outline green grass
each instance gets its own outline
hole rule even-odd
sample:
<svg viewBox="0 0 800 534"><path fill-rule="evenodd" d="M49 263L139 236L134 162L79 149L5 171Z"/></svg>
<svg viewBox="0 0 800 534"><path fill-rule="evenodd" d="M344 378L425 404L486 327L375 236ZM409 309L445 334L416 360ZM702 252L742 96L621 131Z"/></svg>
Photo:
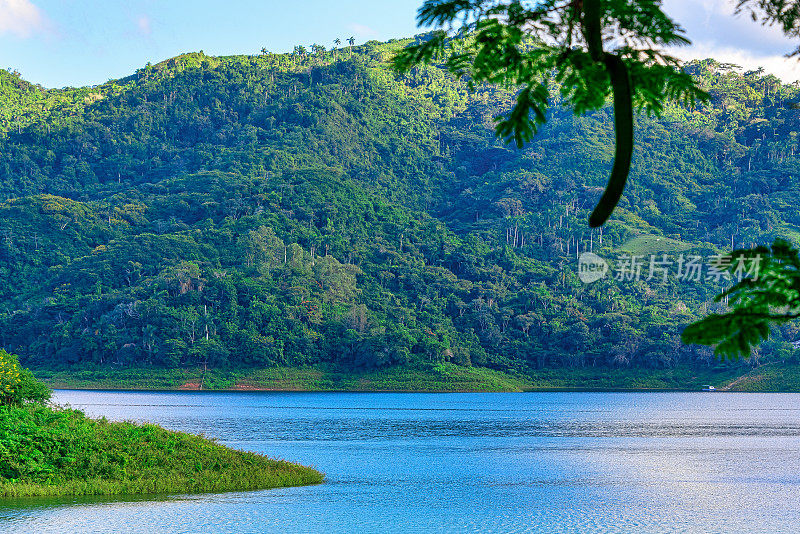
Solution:
<svg viewBox="0 0 800 534"><path fill-rule="evenodd" d="M204 389L226 389L234 386L235 375L228 372L210 371L206 373L201 369L196 368L182 369L138 368L112 369L98 367L66 371L40 368L34 371L37 378L41 379L51 387L60 388L93 389L126 389L167 390L178 389L185 385L198 384L203 384Z"/></svg>
<svg viewBox="0 0 800 534"><path fill-rule="evenodd" d="M740 367L731 367L699 368L687 366L680 366L672 369L608 369L588 368L563 370L551 369L536 371L528 375L529 386L526 390L549 389L619 390L682 390L695 391L700 390L702 385L709 384L721 387L740 376L745 371Z"/></svg>
<svg viewBox="0 0 800 534"><path fill-rule="evenodd" d="M684 242L666 237L653 235L641 235L631 239L621 246L619 250L635 255L642 256L649 256L650 254L667 253L676 253L688 250L692 245Z"/></svg>
<svg viewBox="0 0 800 534"><path fill-rule="evenodd" d="M230 371L193 369L86 369L75 371L56 371L37 368L35 375L53 388L82 389L141 389L152 390L195 389L202 383L203 389L216 390L234 389L239 390L328 391L521 391L526 386L523 379L498 371L475 367L464 367L446 363L414 367L396 367L380 370L357 372L333 365L318 365L301 368L279 367Z"/></svg>
<svg viewBox="0 0 800 534"><path fill-rule="evenodd" d="M796 245L800 242L800 227L787 223L782 223L771 233L776 237L780 237L788 240L792 242Z"/></svg>
<svg viewBox="0 0 800 534"><path fill-rule="evenodd" d="M752 392L773 392L777 391L786 392L800 392L800 368L796 365L790 365L774 363L769 363L757 367L735 380L728 385L727 389L731 391Z"/></svg>
<svg viewBox="0 0 800 534"><path fill-rule="evenodd" d="M200 436L169 431L155 425L89 419L80 411L40 406L2 406L0 410L0 497L60 496L65 495L128 495L241 491L322 483L323 475L316 470L284 461L274 460L258 454L230 449Z"/></svg>
<svg viewBox="0 0 800 534"><path fill-rule="evenodd" d="M73 371L36 370L36 375L46 381L51 387L73 389L125 389L170 390L190 386L194 389L201 383L208 390L341 391L400 391L404 392L463 391L521 391L563 389L611 390L630 389L655 389L698 390L703 383L722 387L749 371L745 366L717 366L713 368L682 366L672 369L623 369L589 368L547 369L520 374L509 373L477 367L466 367L445 363L359 372L332 365L318 365L301 368L279 367L231 371L192 369L132 369L110 370L104 369Z"/></svg>
<svg viewBox="0 0 800 534"><path fill-rule="evenodd" d="M397 367L381 370L356 373L333 367L319 366L307 369L273 368L253 371L243 375L237 382L237 386L242 389L266 389L316 391L521 391L526 383L521 379L501 372L483 368L463 367L451 364L439 364L414 368Z"/></svg>

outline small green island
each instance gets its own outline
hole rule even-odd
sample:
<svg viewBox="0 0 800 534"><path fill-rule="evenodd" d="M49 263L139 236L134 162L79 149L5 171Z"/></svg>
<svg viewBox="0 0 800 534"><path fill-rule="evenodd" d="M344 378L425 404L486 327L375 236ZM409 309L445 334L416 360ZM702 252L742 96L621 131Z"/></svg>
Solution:
<svg viewBox="0 0 800 534"><path fill-rule="evenodd" d="M315 484L323 482L323 474L311 468L249 452L230 449L204 437L166 430L156 425L91 419L81 411L49 405L50 390L27 369L21 367L16 356L0 349L0 498L44 496L165 494L240 491Z"/></svg>

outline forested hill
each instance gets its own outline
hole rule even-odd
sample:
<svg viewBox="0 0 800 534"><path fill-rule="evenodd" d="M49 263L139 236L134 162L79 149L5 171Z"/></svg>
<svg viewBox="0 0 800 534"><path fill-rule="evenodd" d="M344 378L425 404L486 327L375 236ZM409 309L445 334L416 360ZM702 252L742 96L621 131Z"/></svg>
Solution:
<svg viewBox="0 0 800 534"><path fill-rule="evenodd" d="M233 367L337 363L357 369L442 361L504 369L575 366L670 367L688 362L706 366L713 356L707 348L680 345L681 328L712 309L711 298L725 286L708 280L650 279L614 281L611 277L586 285L577 279L577 253L592 250L618 267L624 255L697 254L706 259L722 249L800 236L798 133L800 112L790 109L799 91L759 72L743 73L709 60L688 66L711 93L712 101L693 110L670 106L661 118L639 117L633 172L621 206L601 233L587 229L586 219L604 184L613 155L612 110L579 118L555 104L548 124L524 150L507 147L493 138L492 117L509 106L509 94L485 86L472 93L442 70L432 67L399 77L384 63L406 40L333 50L296 48L295 54L221 57L185 54L97 87L47 90L0 70L0 268L0 344L30 365L62 367L92 363L102 366ZM797 327L787 326L755 358L790 359Z"/></svg>

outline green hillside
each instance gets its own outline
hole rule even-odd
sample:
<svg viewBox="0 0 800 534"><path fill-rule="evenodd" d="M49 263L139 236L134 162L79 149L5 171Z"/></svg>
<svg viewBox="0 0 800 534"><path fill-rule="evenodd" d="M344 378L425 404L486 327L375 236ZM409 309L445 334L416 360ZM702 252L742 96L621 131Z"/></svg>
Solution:
<svg viewBox="0 0 800 534"><path fill-rule="evenodd" d="M537 369L707 369L716 364L709 348L681 345L679 335L687 324L723 305L710 302L726 285L726 280L682 280L673 275L680 255L700 255L705 266L719 251L800 236L798 133L800 116L786 104L797 100L798 90L758 71L743 74L710 60L688 65L713 98L695 110L670 106L661 118L639 116L631 182L612 220L600 232L587 227L588 211L600 195L614 151L610 109L580 118L556 106L545 128L520 151L494 139L492 117L509 105L509 94L487 86L473 92L435 66L399 77L385 63L408 40L366 44L349 50L216 58L193 52L144 68L129 77L92 88L47 90L0 70L0 219L0 345L20 355L24 365L55 371L143 368L234 370L330 365L359 372L446 363L528 374ZM746 368L760 362L794 362L798 327L785 326L748 361L725 365ZM609 260L611 277L584 285L577 277L577 255L590 250ZM633 254L642 265L640 280L612 279ZM672 275L649 277L650 256L667 254Z"/></svg>

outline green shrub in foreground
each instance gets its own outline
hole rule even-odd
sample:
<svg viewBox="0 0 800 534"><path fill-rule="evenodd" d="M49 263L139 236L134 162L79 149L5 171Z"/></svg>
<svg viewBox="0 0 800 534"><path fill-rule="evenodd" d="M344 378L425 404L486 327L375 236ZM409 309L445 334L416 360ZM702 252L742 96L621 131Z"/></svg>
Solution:
<svg viewBox="0 0 800 534"><path fill-rule="evenodd" d="M30 370L22 367L19 363L17 356L9 353L3 349L0 349L0 405L18 405L30 402L41 403L48 401L51 395L49 388L43 383L34 377Z"/></svg>
<svg viewBox="0 0 800 534"><path fill-rule="evenodd" d="M287 462L273 460L257 454L230 449L199 436L169 431L155 425L89 419L81 411L45 406L51 391L18 363L17 357L0 348L0 497L60 495L190 493L203 492L248 490L319 483L324 477L315 470Z"/></svg>

